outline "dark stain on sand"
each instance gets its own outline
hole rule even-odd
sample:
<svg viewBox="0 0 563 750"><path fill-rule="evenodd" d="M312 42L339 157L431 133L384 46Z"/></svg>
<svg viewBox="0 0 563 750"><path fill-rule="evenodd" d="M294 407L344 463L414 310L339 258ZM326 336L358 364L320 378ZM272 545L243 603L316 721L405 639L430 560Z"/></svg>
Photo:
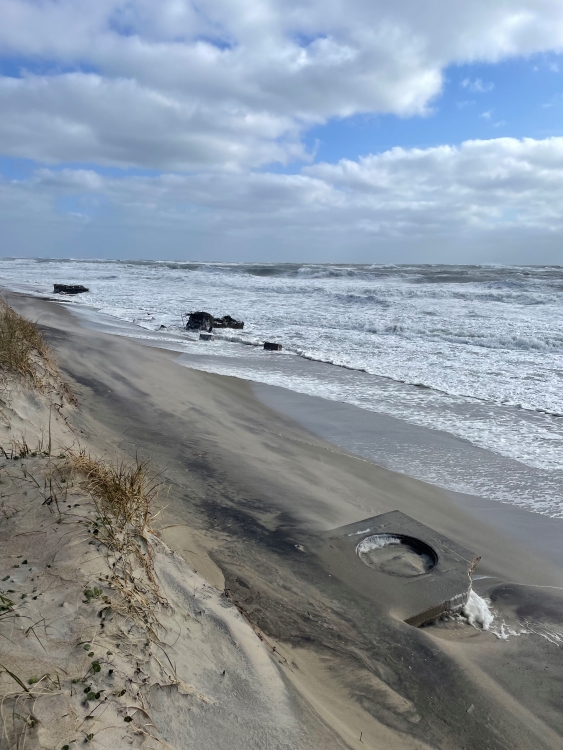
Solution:
<svg viewBox="0 0 563 750"><path fill-rule="evenodd" d="M136 386L121 368L122 349L128 349L122 366L142 370L146 350L139 346L87 331L69 332L47 327L48 338L56 343L62 368L74 382L88 411L107 430L114 430L116 444L130 452L150 456L170 487L167 499L170 513L179 521L217 538L219 545L210 555L224 573L227 596L249 620L270 638L316 651L332 677L361 707L379 721L431 747L442 750L547 750L556 747L549 732L531 725L540 711L519 713L518 702L482 688L457 659L428 634L391 618L385 607L350 589L315 553L315 535L306 531L302 520L275 501L289 491L281 475L258 477L249 472L240 453L215 441L208 427L209 415L196 403L182 404L182 390L200 382L201 374L194 375L164 359L161 372L171 377L179 402L168 408ZM506 675L505 690L526 705L533 699L519 671L532 663L532 650L528 661L520 659L504 665L505 655L485 658L480 666L498 678ZM532 610L559 617L560 609L542 594L528 594L504 584L490 594L526 612ZM247 417L242 406L240 421L247 429L248 449L267 439L260 415ZM229 407L228 383L212 375L204 383L226 413ZM281 442L280 448L289 462L295 450L314 450ZM547 711L540 718L551 726L557 713ZM547 705L555 694L551 684L542 705ZM561 680L561 669L553 667L553 681ZM279 419L278 431L287 429L287 420ZM516 676L523 690L513 689ZM512 644L506 653L515 652Z"/></svg>
<svg viewBox="0 0 563 750"><path fill-rule="evenodd" d="M378 721L440 748L508 748L503 740L491 736L486 724L499 724L487 700L469 683L461 670L422 632L390 617L382 607L350 590L334 575L329 575L321 560L310 550L315 544L314 537L301 532L296 521L286 514L276 529L269 529L259 521L261 514L268 515L268 506L262 501L230 496L219 502L209 499L202 504L210 523L230 538L227 544L211 554L225 575L227 596L251 622L269 637L298 647L315 649L337 682L343 685L359 704ZM478 724L466 711L470 703L477 707ZM306 552L297 552L295 544L300 544Z"/></svg>

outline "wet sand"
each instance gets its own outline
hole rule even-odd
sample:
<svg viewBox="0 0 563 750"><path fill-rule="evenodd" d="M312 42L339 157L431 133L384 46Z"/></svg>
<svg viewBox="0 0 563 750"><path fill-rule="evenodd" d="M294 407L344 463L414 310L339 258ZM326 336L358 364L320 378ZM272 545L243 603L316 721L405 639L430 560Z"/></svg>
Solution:
<svg viewBox="0 0 563 750"><path fill-rule="evenodd" d="M369 460L371 456L392 450L395 445L407 442L423 444L429 454L437 452L462 455L470 452L474 461L487 462L489 452L444 432L411 425L391 416L374 413L345 403L331 402L327 405L327 400L293 392L283 388L255 383L251 385L253 392L262 403L294 420L310 432L361 458ZM452 502L466 513L493 528L508 542L540 559L537 583L551 584L563 586L563 519L555 519L508 504L460 492L447 491ZM484 554L480 572L488 563L488 555ZM407 464L403 472L410 473Z"/></svg>
<svg viewBox="0 0 563 750"><path fill-rule="evenodd" d="M170 487L163 501L165 509L159 520L162 537L212 583L221 586L266 640L288 684L293 684L339 740L352 748L561 748L563 733L562 689L563 665L561 646L541 632L541 626L554 633L563 626L563 601L556 586L563 586L557 555L541 554L541 544L516 544L526 536L524 520L493 519L478 499L467 509L461 497L358 458L292 419L285 408L263 404L246 381L194 371L176 364L177 355L85 328L61 305L13 295L10 302L22 313L41 323L80 402L79 428L109 456L117 448L150 457ZM315 554L315 539L324 531L398 508L483 557L477 572L491 577L475 582L479 592L490 595L510 622L529 620L531 633L504 640L466 626L415 629L391 617L383 602L375 603L352 589ZM326 418L329 422L332 404L325 402Z"/></svg>

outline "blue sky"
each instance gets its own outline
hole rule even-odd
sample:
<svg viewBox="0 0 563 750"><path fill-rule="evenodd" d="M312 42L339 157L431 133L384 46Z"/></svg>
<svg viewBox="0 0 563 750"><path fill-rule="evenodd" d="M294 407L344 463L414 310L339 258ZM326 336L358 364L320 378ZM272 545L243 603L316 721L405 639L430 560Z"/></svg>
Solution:
<svg viewBox="0 0 563 750"><path fill-rule="evenodd" d="M397 146L408 148L425 148L446 143L456 145L466 140L495 138L507 136L518 138L543 138L563 135L563 55L535 55L529 59L514 59L497 63L451 66L444 73L445 84L442 93L431 102L428 116L400 117L392 115L359 115L346 119L334 119L329 123L308 132L306 142L310 150L316 149L316 160L335 161L342 158L353 159L365 154L381 152ZM483 86L475 88L475 81L481 81Z"/></svg>
<svg viewBox="0 0 563 750"><path fill-rule="evenodd" d="M134 257L198 257L237 260L413 260L563 261L563 4L547 0L440 0L424 5L414 0L331 0L303 0L295 7L285 0L231 0L228 8L217 0L109 0L97 5L80 0L0 0L0 254L116 255Z"/></svg>

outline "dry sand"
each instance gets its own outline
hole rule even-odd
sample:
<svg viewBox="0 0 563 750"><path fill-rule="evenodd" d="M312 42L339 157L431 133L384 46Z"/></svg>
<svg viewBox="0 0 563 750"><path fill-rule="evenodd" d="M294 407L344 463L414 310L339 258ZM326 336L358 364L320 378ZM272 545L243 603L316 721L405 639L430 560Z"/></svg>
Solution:
<svg viewBox="0 0 563 750"><path fill-rule="evenodd" d="M46 471L65 461L28 456L3 469L0 567L6 596L11 604L0 620L1 748L55 749L87 743L91 748L198 748L202 750L261 748L343 748L343 744L333 737L295 691L289 689L267 650L234 606L155 536L148 535L161 602L156 611L160 626L157 639L150 639L141 627L119 616L120 597L108 577L112 563L91 533L97 514L90 499L77 487L69 487L59 511L44 505L44 496L29 479L34 476L41 488Z"/></svg>
<svg viewBox="0 0 563 750"><path fill-rule="evenodd" d="M271 713L272 725L296 722L307 741L283 730L285 745L253 733L251 720L240 718L248 734L247 747L452 748L561 749L563 734L561 645L550 635L563 625L561 590L563 576L556 565L518 549L510 538L455 503L446 492L346 454L258 402L245 381L191 371L174 363L176 355L80 327L68 311L53 303L23 297L11 298L11 303L30 318L39 320L80 403L72 419L76 434L100 453L149 456L169 486L159 536L212 584L221 588L259 632L284 698L282 715ZM504 640L461 624L416 629L392 618L383 603L371 602L328 571L313 550L319 533L375 514L400 509L483 556L480 571L492 577L478 582L479 590L491 596L504 617L519 628L525 620L531 633ZM218 735L214 747L233 746L228 731ZM177 747L206 747L189 736L184 745L176 735Z"/></svg>
<svg viewBox="0 0 563 750"><path fill-rule="evenodd" d="M72 456L82 449L115 461L125 454L98 443L79 427L83 405L74 403L58 376L51 374L43 391L21 377L3 372L0 408L0 746L1 750L56 749L86 744L93 748L197 748L201 750L264 748L325 748L337 750L345 746L286 680L270 650L230 601L149 530L139 542L157 586L153 586L142 565L135 566L132 579L123 580L121 555L104 542L104 525L83 476L73 469ZM139 617L132 617L121 591L125 583L141 604Z"/></svg>

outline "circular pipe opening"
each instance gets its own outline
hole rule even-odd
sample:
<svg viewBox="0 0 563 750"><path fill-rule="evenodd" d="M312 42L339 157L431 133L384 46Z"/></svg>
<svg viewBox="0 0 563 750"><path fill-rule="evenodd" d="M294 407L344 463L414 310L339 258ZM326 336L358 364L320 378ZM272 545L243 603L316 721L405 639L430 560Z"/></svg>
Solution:
<svg viewBox="0 0 563 750"><path fill-rule="evenodd" d="M384 573L401 577L412 577L422 575L433 569L438 561L438 556L434 549L420 539L400 534L376 534L365 537L356 547L356 553L362 562L372 568Z"/></svg>

